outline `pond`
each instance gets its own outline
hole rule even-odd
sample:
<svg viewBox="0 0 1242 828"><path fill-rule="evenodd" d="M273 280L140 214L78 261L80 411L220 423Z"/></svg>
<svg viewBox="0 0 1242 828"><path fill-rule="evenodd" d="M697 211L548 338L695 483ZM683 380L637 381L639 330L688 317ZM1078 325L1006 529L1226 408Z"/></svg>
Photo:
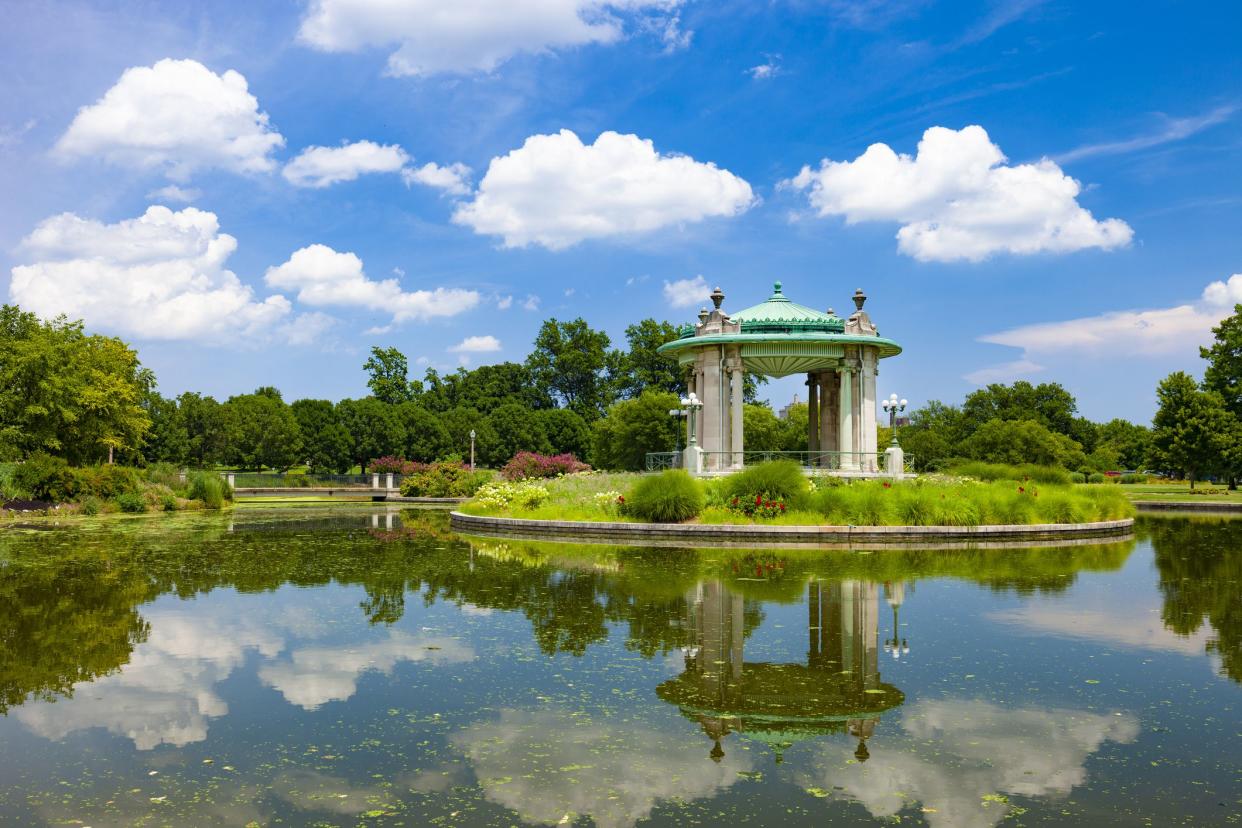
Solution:
<svg viewBox="0 0 1242 828"><path fill-rule="evenodd" d="M283 511L240 507L232 515L151 517L0 530L0 825L468 825L903 824L930 826L1228 824L1242 815L1242 521L1207 518L1144 519L1130 542L1051 549L841 552L643 549L473 540L452 535L443 512L373 512L371 507Z"/></svg>

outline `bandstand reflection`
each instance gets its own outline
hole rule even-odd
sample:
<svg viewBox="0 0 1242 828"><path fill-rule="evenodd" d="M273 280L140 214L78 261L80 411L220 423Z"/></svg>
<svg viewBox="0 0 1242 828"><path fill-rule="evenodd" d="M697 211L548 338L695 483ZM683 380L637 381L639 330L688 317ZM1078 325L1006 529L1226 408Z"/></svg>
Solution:
<svg viewBox="0 0 1242 828"><path fill-rule="evenodd" d="M865 762L870 754L868 745L884 712L902 705L905 696L896 686L882 681L879 666L880 584L858 580L812 580L807 584L808 646L805 664L746 661L744 655L747 619L746 600L719 580L702 581L686 594L688 645L684 650L685 668L682 674L661 684L656 692L661 699L678 707L684 716L698 722L712 743L709 755L715 762L724 758L728 735L764 743L772 749L779 763L785 750L800 742L842 732L857 740L855 759ZM904 595L891 586L886 592L895 611ZM894 634L898 656L909 647L898 636L895 617Z"/></svg>

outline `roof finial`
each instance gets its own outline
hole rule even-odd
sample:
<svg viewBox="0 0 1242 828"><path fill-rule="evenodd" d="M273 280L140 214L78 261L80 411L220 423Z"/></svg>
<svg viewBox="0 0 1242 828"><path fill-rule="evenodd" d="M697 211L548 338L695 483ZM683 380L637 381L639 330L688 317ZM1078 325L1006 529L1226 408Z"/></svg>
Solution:
<svg viewBox="0 0 1242 828"><path fill-rule="evenodd" d="M853 296L853 300L858 311L862 310L867 297L861 288L857 288Z"/></svg>
<svg viewBox="0 0 1242 828"><path fill-rule="evenodd" d="M774 294L778 295L782 295L782 283L779 279L774 282Z"/></svg>
<svg viewBox="0 0 1242 828"><path fill-rule="evenodd" d="M714 304L715 309L719 311L725 296L720 287L718 285L710 295L710 297Z"/></svg>
<svg viewBox="0 0 1242 828"><path fill-rule="evenodd" d="M702 307L698 313L698 317L701 323L706 323L709 316L709 312L707 311L706 307Z"/></svg>

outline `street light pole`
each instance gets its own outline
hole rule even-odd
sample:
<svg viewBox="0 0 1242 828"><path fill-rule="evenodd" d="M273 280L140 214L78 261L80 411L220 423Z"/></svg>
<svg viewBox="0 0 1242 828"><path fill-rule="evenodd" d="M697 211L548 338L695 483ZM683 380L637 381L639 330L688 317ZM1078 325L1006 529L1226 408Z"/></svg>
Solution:
<svg viewBox="0 0 1242 828"><path fill-rule="evenodd" d="M890 416L891 446L899 446L896 428L896 419L898 412L906 410L908 402L906 399L898 399L895 393L882 402L882 407Z"/></svg>
<svg viewBox="0 0 1242 828"><path fill-rule="evenodd" d="M470 469L472 473L475 471L475 444L476 432L473 428L470 432L471 445L470 450Z"/></svg>

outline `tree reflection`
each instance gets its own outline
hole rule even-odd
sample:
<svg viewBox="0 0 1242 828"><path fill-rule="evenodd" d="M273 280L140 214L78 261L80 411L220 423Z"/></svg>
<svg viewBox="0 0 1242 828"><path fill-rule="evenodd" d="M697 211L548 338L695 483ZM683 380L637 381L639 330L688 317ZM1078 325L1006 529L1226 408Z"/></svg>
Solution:
<svg viewBox="0 0 1242 828"><path fill-rule="evenodd" d="M1185 636L1196 633L1206 622L1216 634L1206 643L1206 651L1218 654L1221 660L1221 672L1235 681L1242 682L1242 521L1228 519L1170 518L1151 522L1150 530L1163 598L1162 620L1168 629Z"/></svg>

